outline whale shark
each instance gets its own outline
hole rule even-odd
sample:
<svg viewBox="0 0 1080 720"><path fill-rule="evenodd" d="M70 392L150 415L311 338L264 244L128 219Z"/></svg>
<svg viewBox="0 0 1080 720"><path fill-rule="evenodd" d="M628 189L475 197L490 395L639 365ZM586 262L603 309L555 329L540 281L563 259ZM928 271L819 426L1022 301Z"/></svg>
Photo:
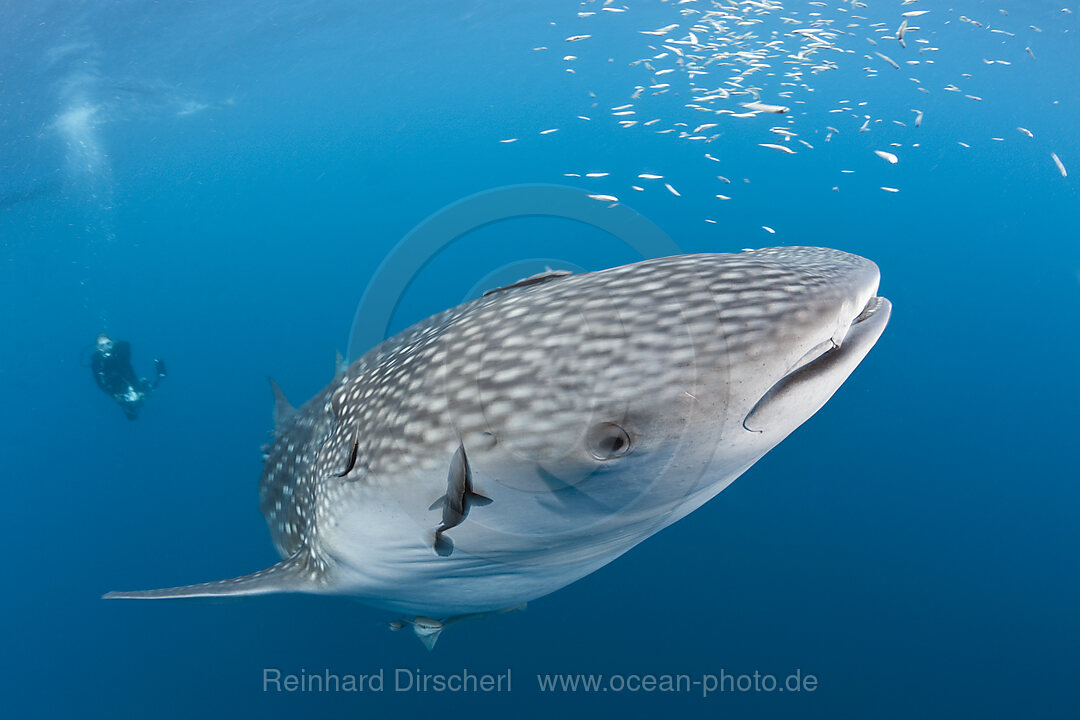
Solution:
<svg viewBox="0 0 1080 720"><path fill-rule="evenodd" d="M430 648L442 627L458 619L518 608L597 570L713 498L822 407L873 347L890 319L891 303L877 294L881 274L873 261L839 250L807 246L661 257L591 273L548 272L495 290L421 321L340 368L330 384L296 409L275 384L274 436L266 448L259 502L281 562L245 576L165 589L107 593L108 598L146 599L253 595L288 592L347 595L406 617L391 627L412 626Z"/></svg>

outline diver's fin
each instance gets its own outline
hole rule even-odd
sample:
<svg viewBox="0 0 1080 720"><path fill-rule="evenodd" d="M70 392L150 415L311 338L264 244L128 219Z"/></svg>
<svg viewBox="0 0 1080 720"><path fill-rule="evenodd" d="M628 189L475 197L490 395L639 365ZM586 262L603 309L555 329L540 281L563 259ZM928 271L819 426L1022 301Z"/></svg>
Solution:
<svg viewBox="0 0 1080 720"><path fill-rule="evenodd" d="M258 595L275 593L296 592L312 589L311 584L305 580L301 570L305 563L302 554L298 553L289 558L267 568L248 575L227 579L185 586L148 590L105 593L103 599L158 599Z"/></svg>
<svg viewBox="0 0 1080 720"><path fill-rule="evenodd" d="M154 379L151 383L147 383L150 390L156 390L161 380L167 376L167 371L163 360L156 358L153 361L156 374Z"/></svg>
<svg viewBox="0 0 1080 720"><path fill-rule="evenodd" d="M273 390L274 398L274 422L275 430L279 430L296 414L296 409L291 405L278 385L272 378L268 378Z"/></svg>
<svg viewBox="0 0 1080 720"><path fill-rule="evenodd" d="M347 369L348 365L339 350L335 349L335 358L334 373L335 377L342 374Z"/></svg>
<svg viewBox="0 0 1080 720"><path fill-rule="evenodd" d="M453 552L455 546L453 540L442 532L438 530L435 534L433 546L437 555L441 557L449 557Z"/></svg>

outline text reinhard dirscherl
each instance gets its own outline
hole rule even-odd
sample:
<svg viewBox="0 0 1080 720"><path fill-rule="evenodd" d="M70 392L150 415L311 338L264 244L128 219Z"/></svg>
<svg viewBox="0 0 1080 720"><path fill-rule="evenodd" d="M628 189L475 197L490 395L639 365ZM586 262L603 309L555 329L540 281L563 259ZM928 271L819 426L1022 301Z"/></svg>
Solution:
<svg viewBox="0 0 1080 720"><path fill-rule="evenodd" d="M368 692L378 693L388 690L396 692L464 692L497 693L512 691L512 675L510 667L504 673L475 673L466 669L457 672L443 673L425 673L418 669L396 668L391 672L381 668L369 674L334 673L329 669L312 672L302 668L298 672L286 673L277 668L264 668L262 674L262 691L267 692L301 693Z"/></svg>
<svg viewBox="0 0 1080 720"><path fill-rule="evenodd" d="M758 672L737 674L721 669L718 673L686 674L643 673L609 674L554 673L536 675L536 685L532 690L542 693L695 693L704 698L716 693L812 693L818 689L818 677L798 669L786 676ZM508 693L513 691L511 668L495 673L477 673L467 669L441 673L428 673L416 668L380 668L368 674L335 673L328 668L318 671L310 671L305 668L287 673L278 668L262 668L262 691L277 693L381 693L387 691L421 693Z"/></svg>

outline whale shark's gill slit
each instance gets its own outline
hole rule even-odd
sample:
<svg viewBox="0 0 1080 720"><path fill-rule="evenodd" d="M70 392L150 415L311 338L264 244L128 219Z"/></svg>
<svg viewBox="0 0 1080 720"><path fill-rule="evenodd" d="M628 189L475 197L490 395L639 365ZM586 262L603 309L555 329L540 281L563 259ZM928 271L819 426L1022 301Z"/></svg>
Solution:
<svg viewBox="0 0 1080 720"><path fill-rule="evenodd" d="M358 455L359 443L359 439L354 439L350 451L347 463L347 467L342 471L334 475L339 478L344 478L352 471L355 466Z"/></svg>

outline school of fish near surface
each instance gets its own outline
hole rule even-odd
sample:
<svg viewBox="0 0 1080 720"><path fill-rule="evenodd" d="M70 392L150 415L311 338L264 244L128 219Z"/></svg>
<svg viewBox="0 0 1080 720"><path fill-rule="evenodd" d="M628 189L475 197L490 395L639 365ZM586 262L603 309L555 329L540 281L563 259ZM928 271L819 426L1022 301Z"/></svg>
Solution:
<svg viewBox="0 0 1080 720"><path fill-rule="evenodd" d="M959 66L955 57L935 44L949 25L970 28L987 55L979 63L990 73L1038 59L1031 47L1044 32L1039 26L1017 24L1003 8L989 18L975 19L938 4L915 0L887 3L876 0L813 0L802 2L775 0L661 0L671 10L669 24L625 30L635 11L633 4L618 4L611 0L586 0L575 17L555 23L576 52L562 57L565 71L575 77L589 55L604 58L611 52L593 34L613 23L625 33L634 31L642 40L642 55L627 62L640 78L624 101L608 108L600 107L597 92L588 92L595 112L607 112L622 129L658 133L724 155L718 146L760 147L787 155L799 155L802 148L815 151L841 133L874 133L890 141L886 159L903 157L897 150L918 151L923 141L917 129L933 118L920 109L921 98L937 93L955 94L957 118L968 114L962 103L983 101L983 97L964 90L978 69ZM827 73L861 66L859 78L878 100L859 100L855 82L849 82L853 95L832 99L817 90L814 79ZM1047 166L1067 178L1066 166L1058 154L1046 149L1042 155ZM944 74L953 81L936 87L918 77L924 69L935 79ZM910 97L910 116L893 116L901 97ZM605 198L622 196L620 187L608 185L596 192ZM891 105L875 113L884 83ZM651 186L628 179L634 192L647 192ZM956 139L957 147L969 149L976 138ZM641 169L653 175L669 174L652 164ZM593 122L594 112L578 116L579 121ZM706 151L702 154L711 161L727 162ZM820 122L824 112L835 118L827 124ZM988 140L1003 144L1007 138L995 135ZM763 117L783 122L766 127ZM1030 140L1036 139L1028 129L1018 128ZM888 193L901 190L890 185L881 187ZM1061 8L1062 18L1072 14L1068 8ZM831 188L840 192L844 181Z"/></svg>

